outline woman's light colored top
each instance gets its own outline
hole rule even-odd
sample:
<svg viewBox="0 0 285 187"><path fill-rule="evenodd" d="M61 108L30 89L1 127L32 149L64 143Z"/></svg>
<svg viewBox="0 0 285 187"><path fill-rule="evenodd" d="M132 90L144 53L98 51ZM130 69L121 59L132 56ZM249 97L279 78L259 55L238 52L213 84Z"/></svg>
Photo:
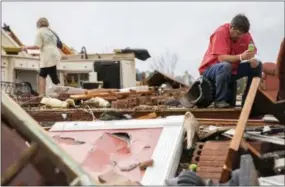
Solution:
<svg viewBox="0 0 285 187"><path fill-rule="evenodd" d="M43 27L39 29L36 36L36 40L35 45L39 47L40 49L40 68L51 67L56 65L60 62L61 56L61 55L58 48L57 47L57 38L53 32L48 28L47 27Z"/></svg>

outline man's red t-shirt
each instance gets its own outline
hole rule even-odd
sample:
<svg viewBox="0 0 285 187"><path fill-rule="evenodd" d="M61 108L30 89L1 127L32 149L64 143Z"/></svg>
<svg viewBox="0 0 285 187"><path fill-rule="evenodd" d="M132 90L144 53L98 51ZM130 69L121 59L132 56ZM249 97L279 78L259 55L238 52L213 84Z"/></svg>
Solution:
<svg viewBox="0 0 285 187"><path fill-rule="evenodd" d="M209 45L199 69L200 74L204 74L202 73L210 66L216 63L220 63L218 61L218 55L238 55L242 53L248 49L248 46L252 40L253 44L254 43L250 33L247 33L242 36L238 41L234 42L231 40L230 35L230 24L228 23L219 27L211 36ZM232 64L232 74L236 74L237 70L238 65L239 66L240 62ZM255 53L257 50L255 46L255 48Z"/></svg>

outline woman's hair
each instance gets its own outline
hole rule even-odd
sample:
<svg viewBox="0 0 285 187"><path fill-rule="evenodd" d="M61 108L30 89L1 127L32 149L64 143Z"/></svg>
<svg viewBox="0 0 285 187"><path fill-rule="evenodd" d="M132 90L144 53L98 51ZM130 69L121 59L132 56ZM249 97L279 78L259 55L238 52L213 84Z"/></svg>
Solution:
<svg viewBox="0 0 285 187"><path fill-rule="evenodd" d="M47 19L43 17L41 18L37 21L37 28L45 27L49 27L49 23Z"/></svg>

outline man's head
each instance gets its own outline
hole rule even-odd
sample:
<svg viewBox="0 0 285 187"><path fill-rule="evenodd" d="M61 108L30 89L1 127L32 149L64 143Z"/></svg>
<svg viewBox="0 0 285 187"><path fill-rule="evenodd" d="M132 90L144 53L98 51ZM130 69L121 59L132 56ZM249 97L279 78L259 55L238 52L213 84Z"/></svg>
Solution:
<svg viewBox="0 0 285 187"><path fill-rule="evenodd" d="M233 18L231 22L230 33L231 38L233 41L237 41L242 36L246 33L248 33L250 28L250 24L248 19L245 15L241 14L238 14Z"/></svg>

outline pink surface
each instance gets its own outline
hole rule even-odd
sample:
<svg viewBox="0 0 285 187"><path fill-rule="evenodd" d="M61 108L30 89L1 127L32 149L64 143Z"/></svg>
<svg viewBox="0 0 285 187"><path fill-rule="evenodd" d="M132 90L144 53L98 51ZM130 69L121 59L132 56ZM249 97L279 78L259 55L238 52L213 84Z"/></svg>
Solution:
<svg viewBox="0 0 285 187"><path fill-rule="evenodd" d="M95 177L112 169L134 181L140 181L144 173L138 167L134 167L139 163L151 159L153 153L161 133L162 128L150 128L152 129L112 130L77 131L57 132L49 132L53 139L82 166L87 171L93 176ZM113 135L110 133L127 133L130 137L129 144L126 140ZM124 171L129 170L131 171Z"/></svg>

